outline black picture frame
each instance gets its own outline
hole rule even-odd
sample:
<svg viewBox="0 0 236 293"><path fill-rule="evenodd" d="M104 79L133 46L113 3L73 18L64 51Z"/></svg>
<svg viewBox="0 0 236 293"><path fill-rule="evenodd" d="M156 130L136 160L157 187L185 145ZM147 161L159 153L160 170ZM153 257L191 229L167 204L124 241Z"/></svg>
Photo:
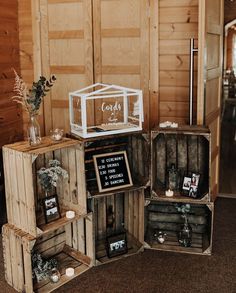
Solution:
<svg viewBox="0 0 236 293"><path fill-rule="evenodd" d="M200 174L195 172L191 172L193 173L188 174L183 177L181 193L182 194L185 196L187 196L193 198L197 198L199 193L199 186L200 178Z"/></svg>
<svg viewBox="0 0 236 293"><path fill-rule="evenodd" d="M200 174L198 173L192 173L191 182L188 196L192 198L197 198L198 196L199 183L200 179Z"/></svg>
<svg viewBox="0 0 236 293"><path fill-rule="evenodd" d="M46 224L54 221L60 218L61 217L59 205L57 193L53 195L49 196L43 199L43 207L45 220Z"/></svg>
<svg viewBox="0 0 236 293"><path fill-rule="evenodd" d="M123 232L119 233L112 235L106 237L106 244L107 256L110 258L124 254L128 252L127 239L127 237L126 232Z"/></svg>

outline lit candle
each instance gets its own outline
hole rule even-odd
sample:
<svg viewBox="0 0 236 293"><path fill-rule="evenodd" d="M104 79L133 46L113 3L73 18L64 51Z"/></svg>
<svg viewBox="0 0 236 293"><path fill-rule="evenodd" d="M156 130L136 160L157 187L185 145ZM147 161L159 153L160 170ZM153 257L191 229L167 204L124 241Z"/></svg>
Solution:
<svg viewBox="0 0 236 293"><path fill-rule="evenodd" d="M71 219L75 217L75 212L73 211L67 211L66 214L66 218Z"/></svg>
<svg viewBox="0 0 236 293"><path fill-rule="evenodd" d="M172 197L174 194L175 193L171 190L169 188L166 192L165 190L165 195L168 197Z"/></svg>
<svg viewBox="0 0 236 293"><path fill-rule="evenodd" d="M74 275L74 268L68 267L70 268L66 268L66 276L71 277Z"/></svg>

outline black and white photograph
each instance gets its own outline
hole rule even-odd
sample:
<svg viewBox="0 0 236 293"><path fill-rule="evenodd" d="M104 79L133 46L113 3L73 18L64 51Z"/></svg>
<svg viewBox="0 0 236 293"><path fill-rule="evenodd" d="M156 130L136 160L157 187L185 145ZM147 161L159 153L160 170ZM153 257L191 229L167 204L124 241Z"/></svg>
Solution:
<svg viewBox="0 0 236 293"><path fill-rule="evenodd" d="M55 220L60 218L60 213L58 201L57 195L52 195L52 196L45 198L43 201L44 212L45 218L46 223L48 223Z"/></svg>
<svg viewBox="0 0 236 293"><path fill-rule="evenodd" d="M191 183L191 177L184 177L182 189L185 190L189 191Z"/></svg>

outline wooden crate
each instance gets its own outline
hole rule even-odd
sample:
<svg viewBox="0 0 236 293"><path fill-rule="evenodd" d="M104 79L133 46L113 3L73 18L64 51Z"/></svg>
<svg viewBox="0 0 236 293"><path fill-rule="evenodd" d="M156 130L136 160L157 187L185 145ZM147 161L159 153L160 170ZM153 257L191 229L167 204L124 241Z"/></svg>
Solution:
<svg viewBox="0 0 236 293"><path fill-rule="evenodd" d="M94 215L94 232L96 264L102 264L119 259L119 258L131 255L143 250L144 232L144 189L140 188L135 190L117 193L101 197L96 197L91 200L92 208ZM125 230L127 233L127 238L128 252L123 255L110 258L107 256L106 247L106 237L109 235L113 235ZM113 226L108 224L112 209Z"/></svg>
<svg viewBox="0 0 236 293"><path fill-rule="evenodd" d="M211 159L210 149L211 137L208 129L204 127L188 126L182 126L176 129L164 128L159 128L151 132L151 197L157 199L171 201L207 202L211 200L210 189ZM198 196L197 198L192 198L184 196L181 192L184 174L191 172L200 174L200 180ZM180 177L180 183L179 190L174 192L174 196L169 198L165 196L165 192L168 188L167 183L167 171L171 166L173 163L179 171Z"/></svg>
<svg viewBox="0 0 236 293"><path fill-rule="evenodd" d="M191 203L191 209L188 215L188 221L192 228L192 243L190 247L184 247L179 244L178 239L178 234L180 227L183 223L184 219L175 207L176 203L171 202L151 200L145 209L145 248L149 248L161 250L199 254L210 255L212 251L212 239L213 225L214 203L210 202L206 204L195 204ZM166 239L164 243L160 244L153 236L154 231L161 231L166 233Z"/></svg>
<svg viewBox="0 0 236 293"><path fill-rule="evenodd" d="M83 139L77 137L81 145L81 156L85 157L86 188L88 197L95 196L108 195L113 193L108 191L100 193L98 189L97 181L94 166L93 156L95 155L115 152L120 151L126 151L128 158L131 175L133 182L133 187L127 189L131 189L129 190L137 189L137 187L150 185L149 175L150 165L150 149L149 138L147 134L139 133L133 133L131 134L126 134L106 136L97 138ZM121 187L120 190L122 192L124 188Z"/></svg>
<svg viewBox="0 0 236 293"><path fill-rule="evenodd" d="M44 137L41 144L36 147L30 147L28 142L20 142L10 145L4 146L3 149L5 180L6 197L8 222L13 225L36 237L41 231L46 231L52 228L51 224L45 225L45 221L41 204L42 199L46 196L40 185L37 175L37 170L46 165L50 159L57 159L61 162L61 166L68 171L69 178L58 185L56 192L58 196L62 217L56 225L61 225L61 221L66 223L65 210L74 210L77 216L87 213L86 200L86 193L84 163L84 157L81 151L81 147L78 141L66 138L59 142L53 142L49 137Z"/></svg>
<svg viewBox="0 0 236 293"><path fill-rule="evenodd" d="M9 224L4 225L2 230L3 238L3 248L5 272L5 277L8 284L13 287L19 292L23 292L30 293L34 292L45 293L51 292L86 271L93 265L94 255L93 241L92 214L83 217L59 228L44 234L36 238ZM58 262L58 268L61 274L61 277L58 283L52 283L48 280L37 282L32 279L32 268L31 257L33 252L38 251L46 260L54 256ZM75 269L75 273L73 277L67 277L64 270L68 267L72 267Z"/></svg>

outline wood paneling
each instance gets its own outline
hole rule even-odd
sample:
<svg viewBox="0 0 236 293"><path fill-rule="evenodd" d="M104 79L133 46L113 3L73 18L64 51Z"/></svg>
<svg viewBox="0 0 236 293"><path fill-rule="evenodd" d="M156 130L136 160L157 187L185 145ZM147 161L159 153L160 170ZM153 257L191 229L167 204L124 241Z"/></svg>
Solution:
<svg viewBox="0 0 236 293"><path fill-rule="evenodd" d="M142 89L144 98L144 128L149 129L149 40L149 19L148 14L149 8L148 1L140 0L125 0L115 1L93 0L93 25L94 35L94 70L95 82L99 82L115 84ZM100 101L96 101L96 108L100 107ZM98 120L102 118L97 115L96 118Z"/></svg>
<svg viewBox="0 0 236 293"><path fill-rule="evenodd" d="M189 93L189 64L190 38L194 38L197 39L198 33L198 1L186 1L184 0L174 1L163 0L159 2L159 86L159 98L160 102L159 113L160 121L165 121L167 120L176 121L181 124L188 124L189 103L188 101ZM196 74L197 70L197 57L195 57L195 82L197 78ZM196 98L196 87L194 91Z"/></svg>
<svg viewBox="0 0 236 293"><path fill-rule="evenodd" d="M8 1L0 0L0 4L1 8L0 13L0 81L1 85L0 90L0 147L7 143L9 143L21 138L22 136L22 114L21 107L10 99L15 94L13 93L14 81L14 74L12 68L15 68L18 72L20 71L19 56L19 49L18 26L18 7L17 0Z"/></svg>
<svg viewBox="0 0 236 293"><path fill-rule="evenodd" d="M61 1L41 0L39 8L41 15L41 23L40 21L41 35L42 65L42 73L47 76L52 74L56 74L57 80L49 98L44 102L45 122L45 131L47 135L52 128L63 128L66 133L70 130L69 119L69 111L67 106L68 96L69 92L77 90L93 83L93 74L92 21L92 12L91 1ZM94 110L92 106L88 113L91 120L94 115ZM57 100L60 100L59 107L58 106Z"/></svg>

